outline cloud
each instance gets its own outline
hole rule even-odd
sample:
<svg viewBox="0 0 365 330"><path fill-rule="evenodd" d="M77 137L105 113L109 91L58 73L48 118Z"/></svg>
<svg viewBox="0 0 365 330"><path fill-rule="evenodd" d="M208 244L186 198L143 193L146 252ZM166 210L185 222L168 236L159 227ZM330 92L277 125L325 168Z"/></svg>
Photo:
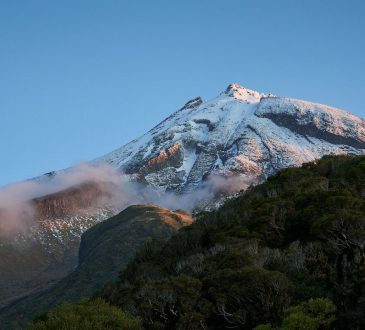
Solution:
<svg viewBox="0 0 365 330"><path fill-rule="evenodd" d="M97 166L92 166L81 164L71 169L63 171L54 177L44 176L38 179L13 184L0 188L0 234L9 234L24 229L33 224L37 217L34 201L37 198L59 192L72 187L89 182L93 182L97 184L104 183L112 183L120 180L117 172L110 167L105 165Z"/></svg>
<svg viewBox="0 0 365 330"><path fill-rule="evenodd" d="M236 192L245 188L252 183L248 179L238 176L225 177L218 175L210 175L197 190L187 194L181 195L159 191L132 180L126 175L107 165L95 165L81 164L70 169L59 172L53 176L46 176L0 188L0 234L7 234L17 232L34 224L39 216L36 211L34 200L46 196L88 183L92 183L99 188L100 196L92 202L97 206L107 205L119 210L123 209L129 205L151 203L172 209L184 209L190 212L198 205L205 201L214 199L218 194Z"/></svg>
<svg viewBox="0 0 365 330"><path fill-rule="evenodd" d="M171 209L183 209L191 213L196 208L200 208L205 207L210 204L215 204L212 202L219 200L220 197L229 195L246 189L253 183L252 179L237 175L233 176L225 176L217 174L211 174L198 188L198 189L183 195L177 195L173 193L162 193L153 195L153 190L151 194L147 194L147 199L152 203Z"/></svg>

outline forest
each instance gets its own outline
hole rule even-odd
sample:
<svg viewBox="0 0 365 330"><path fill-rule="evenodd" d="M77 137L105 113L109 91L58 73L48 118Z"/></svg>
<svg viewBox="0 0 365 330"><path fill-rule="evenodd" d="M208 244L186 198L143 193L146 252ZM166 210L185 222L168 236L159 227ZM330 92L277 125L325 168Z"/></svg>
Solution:
<svg viewBox="0 0 365 330"><path fill-rule="evenodd" d="M365 329L365 265L364 261L365 233L365 156L327 156L318 161L305 164L300 168L289 168L281 171L261 185L251 187L236 198L228 199L217 211L197 213L195 223L181 229L168 240L153 240L144 245L124 270L120 272L118 281L108 285L88 300L72 305L64 305L37 317L28 329L59 329L71 324L78 329L129 329L246 329L266 330L271 329Z"/></svg>

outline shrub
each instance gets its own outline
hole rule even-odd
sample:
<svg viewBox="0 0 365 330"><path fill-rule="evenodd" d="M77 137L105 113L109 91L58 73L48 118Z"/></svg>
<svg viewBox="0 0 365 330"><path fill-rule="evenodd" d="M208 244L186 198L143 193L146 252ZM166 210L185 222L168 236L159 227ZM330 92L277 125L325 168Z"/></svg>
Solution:
<svg viewBox="0 0 365 330"><path fill-rule="evenodd" d="M28 330L58 330L62 329L73 330L92 330L116 329L133 330L142 329L139 319L132 318L120 309L107 303L99 297L98 299L82 302L78 304L64 304L41 317L28 326Z"/></svg>

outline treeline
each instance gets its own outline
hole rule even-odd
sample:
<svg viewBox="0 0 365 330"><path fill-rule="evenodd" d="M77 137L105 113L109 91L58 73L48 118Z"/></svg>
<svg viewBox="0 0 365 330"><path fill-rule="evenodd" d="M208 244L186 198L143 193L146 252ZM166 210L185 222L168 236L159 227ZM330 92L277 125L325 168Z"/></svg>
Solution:
<svg viewBox="0 0 365 330"><path fill-rule="evenodd" d="M113 305L117 306L142 327L149 329L312 329L365 329L365 250L365 157L336 156L324 158L316 163L305 164L302 168L287 169L268 179L266 183L250 189L241 196L228 202L217 211L199 214L196 223L181 230L167 242L154 241L144 246L121 274L118 282L106 288L97 295ZM45 323L50 317L50 312L39 321ZM37 329L38 322L31 329Z"/></svg>

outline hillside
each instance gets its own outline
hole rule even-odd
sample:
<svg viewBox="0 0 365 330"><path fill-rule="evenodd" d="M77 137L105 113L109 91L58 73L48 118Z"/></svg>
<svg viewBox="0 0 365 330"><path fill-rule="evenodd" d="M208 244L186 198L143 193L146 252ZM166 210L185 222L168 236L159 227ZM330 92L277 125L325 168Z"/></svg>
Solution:
<svg viewBox="0 0 365 330"><path fill-rule="evenodd" d="M79 265L73 272L46 291L29 297L0 311L0 319L1 329L17 327L27 321L32 316L37 315L63 302L77 302L83 297L89 297L97 290L101 289L107 282L116 280L119 272L135 254L136 250L152 239L164 240L169 237L178 229L192 222L191 216L181 211L172 211L151 205L130 206L117 215L105 221L94 226L83 234L79 252Z"/></svg>
<svg viewBox="0 0 365 330"><path fill-rule="evenodd" d="M0 229L0 309L13 301L46 288L58 281L74 269L77 264L80 238L84 231L97 223L114 215L115 210L98 202L102 196L107 195L106 185L91 183L87 183L60 191L43 197L32 199L30 203L34 209L33 221L27 218L27 223L33 224L26 229L13 235L2 235Z"/></svg>
<svg viewBox="0 0 365 330"><path fill-rule="evenodd" d="M135 316L142 318L144 327L150 329L251 329L263 323L258 329L270 329L276 327L283 329L363 329L365 325L364 304L365 296L365 157L326 157L317 163L306 164L302 167L283 170L263 184L251 189L236 199L230 201L217 211L201 214L193 225L182 229L166 243L151 243L139 252L136 257L120 275L119 281L102 292L100 296Z"/></svg>

